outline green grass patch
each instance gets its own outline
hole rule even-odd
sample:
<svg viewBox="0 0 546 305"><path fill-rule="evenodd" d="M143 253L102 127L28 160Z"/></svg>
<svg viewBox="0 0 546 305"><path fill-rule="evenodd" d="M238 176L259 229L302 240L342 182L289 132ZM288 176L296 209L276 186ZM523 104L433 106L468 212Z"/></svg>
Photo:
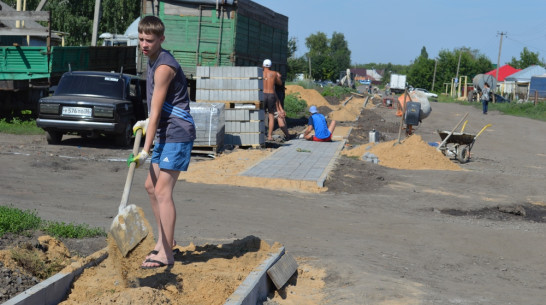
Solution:
<svg viewBox="0 0 546 305"><path fill-rule="evenodd" d="M488 108L489 111L496 110L504 114L509 115L528 118L537 120L546 121L546 102L539 102L536 106L533 102L529 102L521 103L512 102L510 103L489 103ZM452 103L457 103L463 105L470 105L476 108L481 110L482 106L481 102L469 102L465 100L461 101L451 97L444 95L440 95L437 102ZM434 107L434 104L431 105Z"/></svg>
<svg viewBox="0 0 546 305"><path fill-rule="evenodd" d="M321 94L326 97L327 96L332 96L338 99L342 98L346 95L357 91L353 89L348 87L338 86L327 86L325 87L324 87Z"/></svg>
<svg viewBox="0 0 546 305"><path fill-rule="evenodd" d="M304 100L300 98L300 94L296 93L292 93L285 96L284 105L284 109L288 118L299 118L303 116L305 116L307 109L307 102Z"/></svg>
<svg viewBox="0 0 546 305"><path fill-rule="evenodd" d="M90 228L87 224L79 225L71 223L45 221L38 217L35 211L25 210L25 211L12 207L4 206L0 206L0 237L7 233L20 234L29 234L36 230L42 230L48 234L56 237L67 238L82 238L89 237L106 236L106 232L102 229L98 228Z"/></svg>
<svg viewBox="0 0 546 305"><path fill-rule="evenodd" d="M0 132L3 133L15 134L28 135L39 135L44 134L44 131L40 128L36 126L35 120L22 120L15 118L10 121L8 121L5 119L0 120Z"/></svg>
<svg viewBox="0 0 546 305"><path fill-rule="evenodd" d="M22 234L26 232L39 229L42 221L33 211L23 211L14 207L0 206L0 237L7 233Z"/></svg>
<svg viewBox="0 0 546 305"><path fill-rule="evenodd" d="M56 237L75 238L77 239L89 237L106 236L104 230L97 228L91 228L87 225L83 224L79 225L71 223L57 222L46 222L43 226L43 230L50 235Z"/></svg>

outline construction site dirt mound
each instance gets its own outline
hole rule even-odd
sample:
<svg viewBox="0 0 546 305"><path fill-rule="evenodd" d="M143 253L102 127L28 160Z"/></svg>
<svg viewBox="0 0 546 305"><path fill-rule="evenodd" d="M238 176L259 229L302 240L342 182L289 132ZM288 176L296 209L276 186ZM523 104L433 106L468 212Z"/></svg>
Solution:
<svg viewBox="0 0 546 305"><path fill-rule="evenodd" d="M140 267L148 251L154 247L155 242L151 233L143 241L125 257L121 256L112 237L108 237L108 257L97 266L85 269L83 273L74 281L68 296L61 304L185 304L206 305L223 304L251 272L274 252L278 251L281 246L278 242L271 245L252 235L226 244L206 244L198 247L192 243L186 246L174 246L175 260L174 265L155 269L144 269Z"/></svg>
<svg viewBox="0 0 546 305"><path fill-rule="evenodd" d="M286 94L297 94L299 98L306 101L308 107L314 105L318 107L320 112L326 115L328 119L341 122L350 121L356 121L365 102L365 97L349 97L346 99L335 104L331 103L316 90L314 89L306 89L298 85L287 85Z"/></svg>
<svg viewBox="0 0 546 305"><path fill-rule="evenodd" d="M367 144L361 145L349 150L342 151L343 155L361 158L367 151L378 157L380 165L397 169L420 170L461 170L460 166L455 163L447 157L430 145L422 140L421 136L415 134L405 139L400 143L396 140L373 144Z"/></svg>

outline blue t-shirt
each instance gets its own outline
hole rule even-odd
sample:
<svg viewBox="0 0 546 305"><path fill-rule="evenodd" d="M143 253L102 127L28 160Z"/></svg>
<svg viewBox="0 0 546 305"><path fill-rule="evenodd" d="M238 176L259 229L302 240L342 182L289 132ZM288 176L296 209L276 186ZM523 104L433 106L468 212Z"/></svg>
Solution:
<svg viewBox="0 0 546 305"><path fill-rule="evenodd" d="M156 135L156 143L176 143L192 141L196 138L195 124L190 113L190 100L187 85L187 81L182 69L177 61L168 51L162 50L157 59L153 62L149 61L147 73L147 99L148 109L151 109L151 104L154 87L154 74L157 68L161 65L167 65L175 69L176 73L174 78L169 85L164 103L162 109L159 123Z"/></svg>
<svg viewBox="0 0 546 305"><path fill-rule="evenodd" d="M325 139L329 137L330 137L331 133L328 128L327 122L325 116L319 113L314 113L316 114L312 114L309 118L308 125L309 125L313 126L315 133L315 137L321 139Z"/></svg>

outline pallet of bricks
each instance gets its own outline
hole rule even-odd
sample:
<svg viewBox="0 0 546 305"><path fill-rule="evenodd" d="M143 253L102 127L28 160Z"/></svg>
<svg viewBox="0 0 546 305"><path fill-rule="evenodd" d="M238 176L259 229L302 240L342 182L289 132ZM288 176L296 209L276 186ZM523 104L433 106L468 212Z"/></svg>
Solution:
<svg viewBox="0 0 546 305"><path fill-rule="evenodd" d="M225 128L224 133L224 145L233 145L245 147L262 147L265 143L265 136L264 111L261 106L261 101L263 98L263 80L262 82L263 69L259 67L207 67L199 66L196 72L197 79L196 86L196 103L221 103L225 104L224 115Z"/></svg>
<svg viewBox="0 0 546 305"><path fill-rule="evenodd" d="M225 107L225 103L197 103L193 102L190 104L191 114L195 122L196 132L196 137L192 151L194 153L207 154L211 154L215 155L222 150L224 145L225 123L225 116L224 111Z"/></svg>

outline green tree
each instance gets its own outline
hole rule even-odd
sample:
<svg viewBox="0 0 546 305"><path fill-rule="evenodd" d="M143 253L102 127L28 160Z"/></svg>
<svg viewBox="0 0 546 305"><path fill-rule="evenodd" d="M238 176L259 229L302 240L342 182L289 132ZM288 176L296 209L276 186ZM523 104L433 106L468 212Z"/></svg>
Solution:
<svg viewBox="0 0 546 305"><path fill-rule="evenodd" d="M309 50L307 54L307 59L311 61L311 78L325 80L325 79L334 80L339 77L339 73L350 67L350 56L351 54L343 34L334 32L331 39L328 39L325 33L321 32L315 33L306 38L306 45Z"/></svg>
<svg viewBox="0 0 546 305"><path fill-rule="evenodd" d="M305 74L308 70L308 66L305 56L298 57L294 56L297 51L297 38L293 37L288 40L287 51L288 56L287 63L287 73L286 80L293 80L296 78L296 74Z"/></svg>
<svg viewBox="0 0 546 305"><path fill-rule="evenodd" d="M457 68L459 65L459 72L458 74L460 79L464 76L468 76L468 82L471 82L475 75L485 73L493 69L493 65L488 58L477 50L466 47L462 47L451 51L445 49L440 51L437 57L437 66L435 84L435 91L442 90L444 84L450 84L457 74ZM432 77L428 82L432 83ZM429 88L431 84L425 87L425 88ZM459 61L459 55L460 57L460 64Z"/></svg>
<svg viewBox="0 0 546 305"><path fill-rule="evenodd" d="M545 63L539 60L539 54L537 53L532 52L527 49L527 47L524 47L524 48L520 54L520 58L519 60L514 57L513 56L511 60L508 64L515 68L520 69L524 69L528 67L534 65L539 65L544 67Z"/></svg>
<svg viewBox="0 0 546 305"><path fill-rule="evenodd" d="M410 85L420 88L431 89L435 61L431 59L428 59L428 54L425 47L423 47L420 54L409 68L407 80Z"/></svg>

